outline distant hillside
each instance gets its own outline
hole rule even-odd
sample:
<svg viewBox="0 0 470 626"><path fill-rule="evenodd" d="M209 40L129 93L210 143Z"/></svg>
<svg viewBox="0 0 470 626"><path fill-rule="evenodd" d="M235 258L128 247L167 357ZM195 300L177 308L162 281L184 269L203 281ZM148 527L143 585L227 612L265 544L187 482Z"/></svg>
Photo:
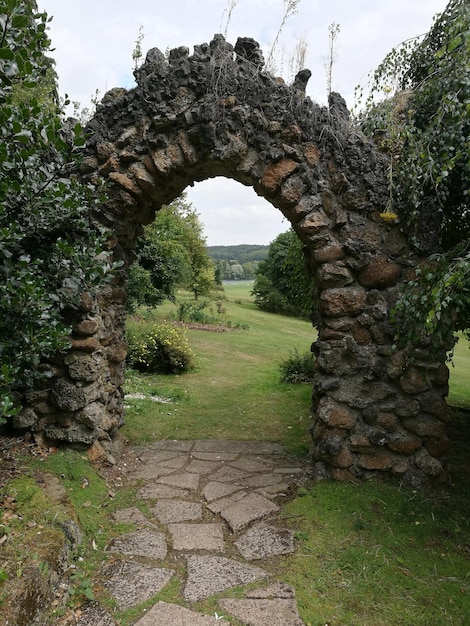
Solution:
<svg viewBox="0 0 470 626"><path fill-rule="evenodd" d="M269 245L259 245L239 244L241 245L227 246L209 246L207 247L209 255L212 259L217 260L237 261L240 264L259 261L266 259L268 254Z"/></svg>

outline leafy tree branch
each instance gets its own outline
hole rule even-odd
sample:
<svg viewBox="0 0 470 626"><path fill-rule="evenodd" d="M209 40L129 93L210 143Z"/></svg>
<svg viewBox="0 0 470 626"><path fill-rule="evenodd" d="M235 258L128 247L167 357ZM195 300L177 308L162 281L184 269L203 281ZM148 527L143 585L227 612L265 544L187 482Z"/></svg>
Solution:
<svg viewBox="0 0 470 626"><path fill-rule="evenodd" d="M92 216L102 200L101 194L94 188L82 184L68 175L76 165L80 148L85 141L79 124L66 130L56 95L55 75L51 61L47 56L50 44L45 30L49 19L45 13L38 13L35 1L0 0L0 248L0 417L9 415L18 410L18 393L49 374L43 362L57 351L67 349L71 327L65 322L63 312L76 306L82 293L99 288L111 275L113 264L109 253L103 252L107 234L95 224Z"/></svg>
<svg viewBox="0 0 470 626"><path fill-rule="evenodd" d="M466 0L450 0L444 12L436 17L430 30L425 36L407 41L391 51L373 74L371 94L359 118L363 130L375 139L390 158L390 201L389 212L397 217L419 253L433 255L406 288L396 312L398 342L402 345L410 340L420 344L426 336L448 340L449 329L462 330L470 327L470 308L464 304L470 287L468 244L470 237L470 7ZM387 99L377 102L378 94L385 95Z"/></svg>

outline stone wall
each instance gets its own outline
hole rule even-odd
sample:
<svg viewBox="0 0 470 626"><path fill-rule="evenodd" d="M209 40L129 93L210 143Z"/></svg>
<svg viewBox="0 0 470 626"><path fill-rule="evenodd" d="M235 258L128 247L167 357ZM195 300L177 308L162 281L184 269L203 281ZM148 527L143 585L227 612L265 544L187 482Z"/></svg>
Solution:
<svg viewBox="0 0 470 626"><path fill-rule="evenodd" d="M252 188L286 216L305 246L319 305L313 318L320 335L312 347L317 357L317 373L313 391L312 458L318 475L327 474L341 481L383 473L398 476L416 486L444 476L442 460L448 443L444 432L448 371L443 362L430 362L427 353L410 354L392 351L393 331L388 319L401 282L408 279L418 261L398 223L383 218L388 200L387 159L351 124L345 103L339 95L332 94L329 108L316 106L304 93L311 72L302 70L291 86L263 71L263 57L256 41L240 38L234 48L219 35L208 44L196 46L192 55L183 47L170 51L168 58L157 49L150 50L143 66L136 71L137 88L112 90L105 96L88 128L90 136L80 175L95 185L101 177L111 182L109 200L96 218L115 233L110 242L116 258L124 260L124 270L98 299L85 295L75 317L71 352L53 365L55 377L52 387L29 394L28 406L16 420L16 426L27 426L53 440L110 446L123 419L122 387L126 349L124 337L125 273L143 225L152 222L156 210L178 197L188 185L216 176L226 176Z"/></svg>

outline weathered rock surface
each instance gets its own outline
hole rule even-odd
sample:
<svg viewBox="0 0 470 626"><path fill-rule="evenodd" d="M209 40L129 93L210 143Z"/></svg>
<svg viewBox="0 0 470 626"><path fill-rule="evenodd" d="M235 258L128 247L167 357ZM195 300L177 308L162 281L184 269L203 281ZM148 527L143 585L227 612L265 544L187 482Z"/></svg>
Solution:
<svg viewBox="0 0 470 626"><path fill-rule="evenodd" d="M247 560L261 559L275 555L288 554L294 552L294 533L290 530L273 527L263 523L260 523L250 528L235 544L243 557Z"/></svg>
<svg viewBox="0 0 470 626"><path fill-rule="evenodd" d="M155 626L159 624L167 626L228 626L229 622L218 617L207 616L175 604L170 604L160 601L151 608L144 617L137 622L135 626Z"/></svg>
<svg viewBox="0 0 470 626"><path fill-rule="evenodd" d="M115 622L109 614L97 603L91 603L89 606L85 607L83 611L75 622L76 626L115 626Z"/></svg>
<svg viewBox="0 0 470 626"><path fill-rule="evenodd" d="M195 555L187 557L187 580L184 592L184 598L189 602L196 602L222 591L229 589L236 586L241 586L269 577L269 573L261 568L223 557L213 556L199 556Z"/></svg>
<svg viewBox="0 0 470 626"><path fill-rule="evenodd" d="M168 529L171 536L172 544L174 550L190 552L191 551L202 551L223 552L225 549L223 529L222 525L218 523L198 524L184 524L169 524Z"/></svg>
<svg viewBox="0 0 470 626"><path fill-rule="evenodd" d="M120 610L129 609L149 599L154 596L166 586L173 576L174 572L170 569L157 567L147 564L130 561L114 561L104 570L104 585L110 592Z"/></svg>
<svg viewBox="0 0 470 626"><path fill-rule="evenodd" d="M257 493L250 493L232 503L231 502L220 510L221 517L227 522L231 529L235 532L240 530L252 522L277 512L280 508L271 501Z"/></svg>
<svg viewBox="0 0 470 626"><path fill-rule="evenodd" d="M107 547L107 551L132 556L140 556L150 558L157 560L161 560L165 559L167 552L167 545L165 537L163 533L150 530L141 530L118 537L117 537L110 542Z"/></svg>
<svg viewBox="0 0 470 626"><path fill-rule="evenodd" d="M288 599L223 599L218 602L222 610L232 615L248 626L282 626L303 626L304 622L300 619L295 601Z"/></svg>
<svg viewBox="0 0 470 626"><path fill-rule="evenodd" d="M158 519L160 523L166 524L182 522L192 520L199 520L202 516L202 508L200 502L191 502L182 500L164 499L160 499L157 503L151 510L152 514Z"/></svg>

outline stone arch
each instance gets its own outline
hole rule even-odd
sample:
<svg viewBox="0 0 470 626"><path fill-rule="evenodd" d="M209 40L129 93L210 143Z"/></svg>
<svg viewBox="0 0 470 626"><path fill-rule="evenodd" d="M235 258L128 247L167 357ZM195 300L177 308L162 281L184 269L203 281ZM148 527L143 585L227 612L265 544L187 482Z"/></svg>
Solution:
<svg viewBox="0 0 470 626"><path fill-rule="evenodd" d="M135 73L138 86L130 90L114 89L107 93L90 123L87 153L78 175L96 185L99 176L110 181L109 199L96 218L115 233L110 243L116 258L124 261L124 271L95 299L84 293L73 327L72 349L56 367L56 378L51 390L30 393L28 408L19 416L48 439L89 444L98 441L106 448L114 439L123 419L122 391L126 351L124 336L125 268L132 261L135 244L144 224L151 223L157 209L177 198L188 185L216 176L226 176L252 188L286 216L305 246L316 292L318 338L311 347L317 356L317 370L312 397L312 459L317 471L343 481L383 473L401 476L415 485L443 475L442 458L448 444L444 432L448 371L442 362L430 362L426 354L411 366L403 352L392 352L393 334L388 312L396 300L399 286L419 260L397 223L383 218L388 200L386 157L351 124L343 98L332 93L329 108L321 108L304 95L310 71L299 72L291 86L263 71L263 57L256 41L240 38L234 47L218 34L210 43L196 46L192 55L183 47L171 50L167 58L157 48L149 51L144 64Z"/></svg>

